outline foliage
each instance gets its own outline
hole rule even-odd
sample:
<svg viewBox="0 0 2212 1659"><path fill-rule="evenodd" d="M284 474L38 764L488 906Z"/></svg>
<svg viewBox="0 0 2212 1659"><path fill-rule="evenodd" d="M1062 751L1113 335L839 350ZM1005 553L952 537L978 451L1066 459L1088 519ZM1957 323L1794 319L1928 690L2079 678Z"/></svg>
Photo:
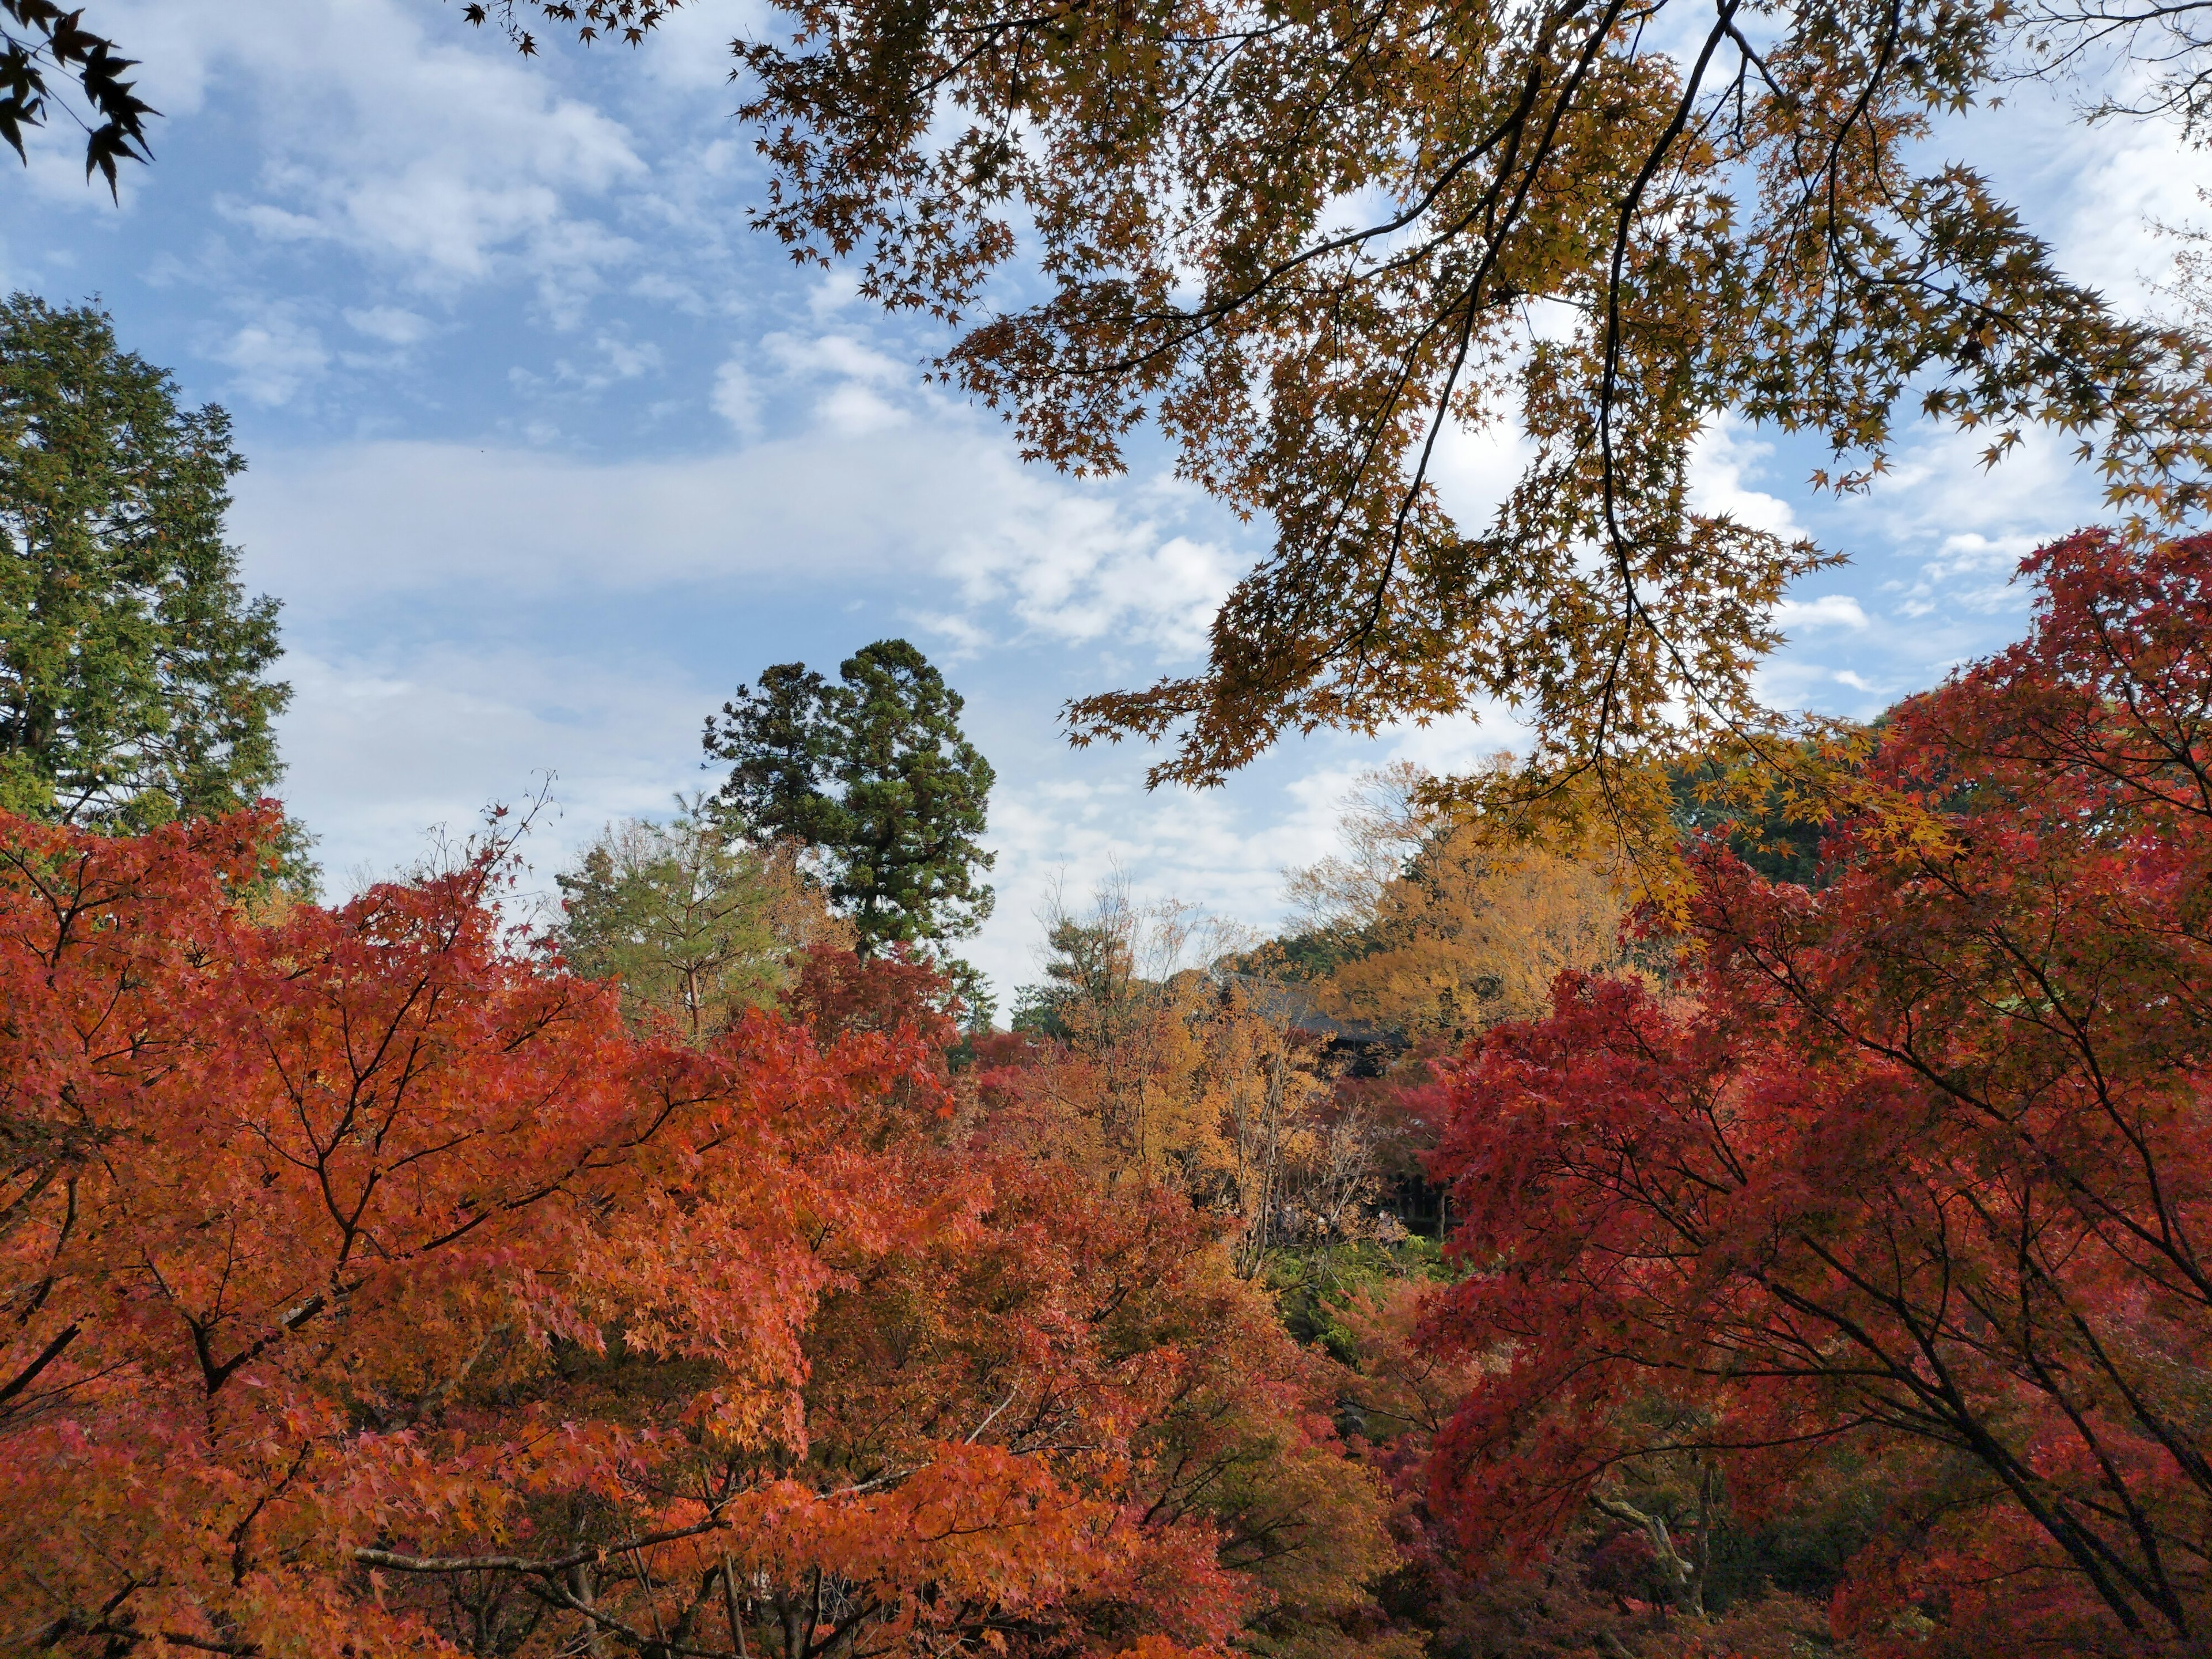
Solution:
<svg viewBox="0 0 2212 1659"><path fill-rule="evenodd" d="M977 1044L978 1085L986 1110L1030 1156L1084 1168L1108 1186L1167 1186L1194 1206L1234 1220L1236 1271L1256 1279L1275 1253L1287 1248L1337 1246L1381 1231L1395 1236L1395 1224L1370 1212L1376 1186L1370 1127L1363 1110L1339 1109L1331 1088L1334 1066L1317 1042L1293 1030L1280 988L1261 978L1188 965L1191 955L1219 962L1228 935L1202 927L1187 906L1138 907L1120 879L1102 884L1089 911L1078 915L1056 900L1045 915L1049 945L1046 983L1021 993L1012 1035Z"/></svg>
<svg viewBox="0 0 2212 1659"><path fill-rule="evenodd" d="M108 317L93 307L58 310L21 293L0 305L0 807L129 832L179 816L210 816L252 804L280 775L271 722L289 699L289 687L264 677L279 653L275 600L246 599L237 581L238 553L222 540L228 480L243 468L220 408L183 409L168 375L117 346Z"/></svg>
<svg viewBox="0 0 2212 1659"><path fill-rule="evenodd" d="M149 160L143 122L156 112L135 94L134 83L121 77L136 62L120 56L115 42L83 27L82 8L67 10L52 0L0 0L0 135L27 164L24 132L46 125L50 101L58 96L51 75L71 83L91 119L64 107L86 132L86 173L88 180L96 169L116 192L118 160Z"/></svg>
<svg viewBox="0 0 2212 1659"><path fill-rule="evenodd" d="M991 911L992 891L975 878L994 859L981 843L994 770L959 729L963 701L915 647L900 639L871 644L842 663L836 685L797 663L772 666L707 722L708 754L735 763L717 802L734 826L759 841L799 842L825 860L829 895L853 924L858 949L864 957L890 943L958 937L973 932Z"/></svg>
<svg viewBox="0 0 2212 1659"><path fill-rule="evenodd" d="M1737 857L1767 879L1808 886L1820 879L1820 846L1828 827L1824 818L1795 813L1783 799L1788 780L1809 769L1805 763L1778 776L1763 767L1751 799L1745 799L1740 769L1717 757L1702 757L1672 769L1670 782L1675 829L1687 842L1720 834Z"/></svg>
<svg viewBox="0 0 2212 1659"><path fill-rule="evenodd" d="M668 824L629 820L605 830L556 881L563 896L557 940L567 964L586 978L619 977L624 1012L632 1018L668 1018L693 1044L706 1042L737 1024L748 1007L770 1006L789 978L787 957L816 945L848 945L849 933L801 878L791 848L735 843L695 805Z"/></svg>
<svg viewBox="0 0 2212 1659"><path fill-rule="evenodd" d="M2118 508L2144 525L2178 522L2203 501L2212 391L2194 331L2130 319L2057 269L2047 247L1983 177L1929 142L2022 74L2072 75L2079 46L2151 59L2171 105L2191 111L2203 45L2192 8L1954 0L1836 3L1271 4L1237 9L1199 0L1032 5L979 0L788 0L735 51L770 182L752 217L805 261L854 261L866 296L967 325L938 372L1009 416L1028 455L1083 473L1120 471L1131 431L1156 422L1188 477L1273 529L1274 550L1222 607L1206 672L1075 704L1075 737L1172 740L1155 778L1213 782L1286 732L1455 714L1486 696L1522 708L1540 732L1539 778L1645 747L1671 752L1762 720L1752 681L1789 582L1825 562L1816 549L1694 507L1686 479L1695 442L1728 420L1818 438L1833 453L1816 483L1856 491L1886 467L1899 421L1928 417L1984 437L1990 466L2039 428L2075 440ZM1433 486L1443 434L1518 426L1526 467L1487 525L1455 520ZM538 0L507 7L599 27L649 7ZM1020 309L995 311L998 270L1018 258L1042 267L1042 293Z"/></svg>
<svg viewBox="0 0 2212 1659"><path fill-rule="evenodd" d="M1836 1605L1840 1626L1872 1646L1931 1654L2029 1648L2136 1654L2191 1650L2212 1618L2212 1487L2200 1451L2212 1409L2197 1360L2212 1338L2199 1236L2207 1222L2208 894L2212 894L2212 538L2142 546L2090 532L2044 549L2025 567L2041 588L2030 639L1897 709L1839 809L1817 890L1762 878L1715 839L1702 849L1679 994L1624 979L1563 978L1548 1018L1495 1031L1451 1073L1459 1109L1441 1159L1464 1219L1454 1244L1468 1270L1434 1316L1443 1339L1490 1357L1439 1449L1435 1475L1465 1539L1534 1547L1637 1470L1721 1468L1753 1510L1784 1505L1841 1447L1881 1468L1889 1512Z"/></svg>
<svg viewBox="0 0 2212 1659"><path fill-rule="evenodd" d="M1316 983L1316 994L1333 1012L1424 1038L1460 1039L1497 1022L1540 1012L1558 973L1604 971L1625 961L1620 935L1627 908L1613 872L1598 858L1569 859L1540 848L1502 846L1478 823L1440 828L1414 854L1405 874L1386 884L1353 949Z"/></svg>
<svg viewBox="0 0 2212 1659"><path fill-rule="evenodd" d="M1160 1191L1121 1194L976 1136L954 1110L926 969L815 949L786 999L802 1020L757 1011L702 1045L626 1027L614 997L499 931L500 843L441 876L373 889L337 909L242 902L267 854L267 815L175 823L135 839L0 818L0 1133L9 1149L0 1202L0 1425L11 1500L0 1521L0 1649L72 1653L757 1655L810 1659L989 1649L1012 1656L1218 1653L1246 1617L1341 1605L1386 1559L1374 1486L1314 1407L1328 1376L1229 1271L1212 1221Z"/></svg>

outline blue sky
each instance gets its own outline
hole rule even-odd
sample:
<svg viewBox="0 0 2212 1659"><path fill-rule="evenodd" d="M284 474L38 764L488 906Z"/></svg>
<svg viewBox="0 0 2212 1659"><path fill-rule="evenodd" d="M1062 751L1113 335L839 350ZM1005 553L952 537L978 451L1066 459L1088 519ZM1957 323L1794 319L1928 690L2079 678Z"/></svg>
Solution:
<svg viewBox="0 0 2212 1659"><path fill-rule="evenodd" d="M288 801L316 832L333 890L418 856L431 825L465 829L486 801L525 797L549 771L558 812L532 838L541 875L611 816L665 811L675 792L702 786L697 735L705 714L768 663L800 658L824 669L868 640L903 633L942 663L1001 780L992 811L1000 912L969 952L1007 988L1034 975L1035 908L1055 878L1079 893L1117 864L1141 891L1262 925L1278 911L1280 871L1328 850L1337 801L1361 769L1401 755L1444 770L1513 741L1510 725L1460 722L1370 742L1329 736L1288 746L1218 792L1146 793L1141 750L1067 750L1055 725L1065 698L1194 665L1212 605L1262 543L1139 453L1131 477L1090 486L1020 465L995 418L921 384L939 337L859 304L840 275L801 271L743 222L761 175L730 111L725 43L757 21L751 0L696 0L641 51L554 49L526 63L437 0L107 0L95 18L144 61L142 86L158 108L155 165L126 173L121 207L91 189L60 134L0 174L0 280L64 303L98 295L129 346L173 368L189 396L231 409L249 463L231 523L252 586L283 599L294 705L284 726ZM1816 502L1801 484L1810 461L1723 428L1700 457L1700 492L1759 523L1804 528L1855 559L1794 596L1769 690L1787 703L1866 714L2018 633L2024 600L2006 578L2028 547L2096 516L2094 487L2046 445L1982 475L1960 440L1919 433L1869 498ZM2136 301L2164 277L2173 250L2149 225L2202 220L2212 168L2162 127L2085 130L2033 92L1942 140L1996 175L2077 274ZM1479 510L1510 465L1498 446L1458 441L1445 458L1450 499Z"/></svg>

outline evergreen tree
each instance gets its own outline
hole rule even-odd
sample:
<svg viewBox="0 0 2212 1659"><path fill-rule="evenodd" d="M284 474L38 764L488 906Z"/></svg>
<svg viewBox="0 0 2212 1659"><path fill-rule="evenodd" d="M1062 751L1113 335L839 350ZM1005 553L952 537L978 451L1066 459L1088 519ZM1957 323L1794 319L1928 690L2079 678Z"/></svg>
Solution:
<svg viewBox="0 0 2212 1659"><path fill-rule="evenodd" d="M20 292L0 304L0 806L64 822L131 831L174 817L212 815L256 800L280 775L271 720L289 700L289 687L264 676L279 653L276 600L246 598L237 579L238 552L222 538L228 480L244 468L220 407L184 408L167 373L118 347L108 315L92 307L58 309Z"/></svg>
<svg viewBox="0 0 2212 1659"><path fill-rule="evenodd" d="M970 934L989 913L994 895L976 877L994 861L981 842L994 771L958 726L963 702L917 648L902 639L872 643L842 665L836 684L797 663L772 666L708 720L704 744L709 755L734 763L717 803L733 826L755 841L797 841L820 857L830 899L852 922L861 956L900 941L936 940Z"/></svg>

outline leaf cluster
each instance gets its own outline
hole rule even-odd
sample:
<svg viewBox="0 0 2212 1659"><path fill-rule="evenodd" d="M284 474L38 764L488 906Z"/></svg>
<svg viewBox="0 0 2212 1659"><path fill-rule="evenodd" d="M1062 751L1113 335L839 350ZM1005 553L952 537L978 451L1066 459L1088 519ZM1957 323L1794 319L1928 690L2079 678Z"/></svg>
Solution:
<svg viewBox="0 0 2212 1659"><path fill-rule="evenodd" d="M145 120L157 113L134 93L135 83L123 76L137 62L121 56L115 42L82 27L82 9L65 10L52 0L0 0L0 137L27 163L25 133L46 125L56 91L49 76L64 80L84 103L84 116L64 102L59 106L86 131L86 177L97 171L117 195L118 161L149 161Z"/></svg>
<svg viewBox="0 0 2212 1659"><path fill-rule="evenodd" d="M856 263L866 296L964 328L938 372L1007 415L1029 456L1083 474L1120 471L1130 434L1151 424L1175 446L1180 471L1271 530L1272 549L1219 610L1204 672L1074 703L1073 738L1168 742L1154 780L1212 784L1287 732L1433 719L1497 699L1536 726L1540 772L1674 753L1763 722L1753 683L1785 588L1832 556L1693 505L1687 468L1698 440L1729 419L1815 438L1832 452L1814 484L1853 492L1880 476L1905 423L1927 419L1984 437L1990 467L2039 429L2070 440L2136 532L2182 521L2202 503L2212 416L2202 343L2191 329L2130 318L2057 268L2045 243L1975 170L1940 158L1930 138L2025 73L2074 74L2081 34L2172 71L2160 106L2188 108L2202 58L2194 6L2014 5L2012 0L1856 0L1856 3L1373 0L784 0L773 26L736 47L769 185L753 217L803 261ZM1518 435L1520 472L1487 520L1455 516L1437 490L1438 458L1464 434ZM1034 301L994 310L996 273L1034 254L1043 283Z"/></svg>

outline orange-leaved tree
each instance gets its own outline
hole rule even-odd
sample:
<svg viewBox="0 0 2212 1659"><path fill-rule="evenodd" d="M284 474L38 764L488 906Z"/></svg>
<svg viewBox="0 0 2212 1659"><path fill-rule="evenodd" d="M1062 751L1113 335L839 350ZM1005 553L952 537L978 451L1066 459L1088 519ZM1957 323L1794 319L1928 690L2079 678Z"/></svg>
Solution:
<svg viewBox="0 0 2212 1659"><path fill-rule="evenodd" d="M853 990L760 1012L703 1048L627 1030L611 988L577 979L499 926L496 848L439 878L375 888L337 908L270 905L258 878L269 822L251 815L110 840L11 819L0 823L0 973L5 982L0 1425L12 1499L0 1523L0 1648L67 1652L771 1654L788 1659L997 1646L1017 1652L1209 1650L1284 1592L1268 1581L1304 1526L1225 1478L1176 1499L1191 1447L1230 1419L1297 1442L1287 1463L1358 1510L1359 1486L1288 1357L1226 1370L1189 1335L1234 1325L1194 1218L1119 1209L1071 1228L1079 1204L963 1144L945 1085L942 1018Z"/></svg>
<svg viewBox="0 0 2212 1659"><path fill-rule="evenodd" d="M1565 976L1547 1019L1494 1032L1450 1077L1459 1107L1441 1163L1455 1179L1463 1276L1435 1312L1437 1334L1485 1362L1431 1471L1468 1538L1537 1539L1588 1502L1637 1511L1686 1600L1693 1601L1718 1480L1751 1509L1785 1506L1844 1461L1880 1473L1892 1507L1836 1609L1866 1644L1918 1651L2197 1652L2212 1628L2212 1401L2204 1363L2212 1348L2212 538L2138 548L2090 532L2045 549L2025 567L2041 588L2030 638L1898 710L1831 832L1810 886L1767 881L1709 842L1676 988ZM1670 1518L1628 1504L1620 1483L1645 1471L1706 1495Z"/></svg>
<svg viewBox="0 0 2212 1659"><path fill-rule="evenodd" d="M335 911L302 905L258 915L251 900L270 823L250 815L112 841L9 820L0 838L0 972L5 978L7 1358L0 1366L0 1425L13 1477L3 1559L10 1641L100 1650L149 1639L234 1652L398 1649L417 1640L411 1618L383 1614L366 1568L392 1546L496 1535L514 1552L581 1554L561 1595L589 1608L599 1553L659 1534L721 1530L732 1489L661 1480L672 1433L713 1449L765 1447L793 1433L801 1326L835 1267L825 1237L865 1252L908 1229L957 1224L960 1195L905 1201L891 1160L807 1144L915 1061L881 1037L823 1056L798 1032L762 1023L712 1059L629 1040L608 993L507 947L487 899L493 856L415 886L379 886ZM684 1376L685 1386L594 1409L599 1374L629 1359Z"/></svg>

